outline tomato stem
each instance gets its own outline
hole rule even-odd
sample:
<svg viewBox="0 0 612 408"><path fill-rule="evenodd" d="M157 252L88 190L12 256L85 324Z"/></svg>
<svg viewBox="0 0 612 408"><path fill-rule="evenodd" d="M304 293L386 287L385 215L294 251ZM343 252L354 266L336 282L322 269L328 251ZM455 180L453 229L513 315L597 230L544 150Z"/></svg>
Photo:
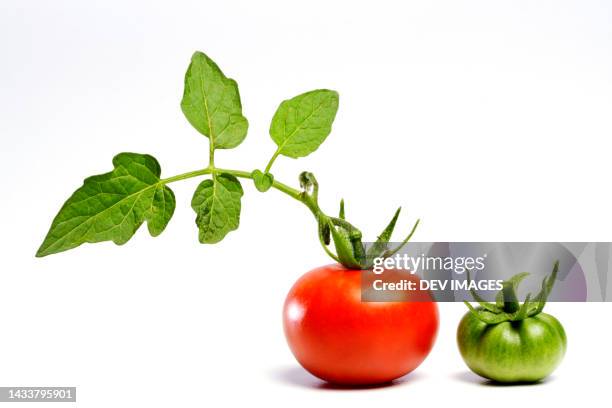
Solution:
<svg viewBox="0 0 612 408"><path fill-rule="evenodd" d="M313 183L313 193L309 194L307 189L300 191L274 179L271 186L305 205L311 211L318 223L324 222L327 223L327 220L331 220L334 225L346 229L354 240L359 242L354 243L356 247L361 245L361 232L349 222L343 219L327 216L320 208L318 204L318 185L312 174L309 174L309 181ZM209 174L213 175L223 173L232 175L239 178L249 179L253 179L252 173L241 170L217 168L212 164L207 167L202 169L184 173L161 180L159 184L165 184ZM335 262L341 262L337 255L330 251L324 241L323 236L319 233L319 240L326 254L332 258Z"/></svg>

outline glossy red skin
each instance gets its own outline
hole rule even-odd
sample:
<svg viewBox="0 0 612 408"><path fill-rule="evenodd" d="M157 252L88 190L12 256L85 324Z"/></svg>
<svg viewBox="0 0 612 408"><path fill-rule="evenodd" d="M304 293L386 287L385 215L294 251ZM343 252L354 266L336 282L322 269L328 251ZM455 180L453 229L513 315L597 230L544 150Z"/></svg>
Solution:
<svg viewBox="0 0 612 408"><path fill-rule="evenodd" d="M437 304L432 301L404 302L361 302L361 270L348 270L340 265L329 265L312 270L301 277L293 286L286 299L283 313L284 331L291 350L301 365L312 374L331 383L354 385L379 384L394 380L410 372L419 366L427 356L434 344L439 322ZM413 274L412 279L419 280ZM426 292L427 300L431 298Z"/></svg>

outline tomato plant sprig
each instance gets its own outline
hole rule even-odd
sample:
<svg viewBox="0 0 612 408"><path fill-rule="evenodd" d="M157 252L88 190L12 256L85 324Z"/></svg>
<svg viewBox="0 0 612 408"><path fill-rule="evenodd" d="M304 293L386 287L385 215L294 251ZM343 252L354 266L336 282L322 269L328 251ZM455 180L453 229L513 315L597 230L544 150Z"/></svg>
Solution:
<svg viewBox="0 0 612 408"><path fill-rule="evenodd" d="M399 214L399 208L376 242L366 251L360 230L346 220L343 200L338 217L331 216L322 211L318 202L319 185L313 173L304 172L299 175L300 190L276 180L270 170L279 156L294 158L304 157L317 150L330 133L338 107L339 97L336 91L320 89L304 93L282 102L273 117L269 132L277 148L263 170L247 171L217 167L215 163L215 150L236 148L247 135L248 121L243 115L237 83L224 75L215 62L202 52L195 52L186 73L181 109L192 126L209 139L209 162L208 167L161 179L161 167L152 155L124 152L113 157L113 171L87 178L84 182L61 207L35 256L41 257L75 248L84 243L111 241L119 245L126 243L146 220L150 235L156 236L162 233L174 213L176 202L174 194L167 184L200 176L211 176L198 185L190 203L195 212L200 242L210 244L219 242L230 232L237 229L239 225L243 189L239 179L251 179L258 191L265 192L273 188L303 203L313 213L318 225L318 238L325 252L336 261L350 268L370 268L373 258L390 256L409 240L418 224L418 219L410 233L399 247L392 250L387 247ZM335 253L329 248L333 240Z"/></svg>

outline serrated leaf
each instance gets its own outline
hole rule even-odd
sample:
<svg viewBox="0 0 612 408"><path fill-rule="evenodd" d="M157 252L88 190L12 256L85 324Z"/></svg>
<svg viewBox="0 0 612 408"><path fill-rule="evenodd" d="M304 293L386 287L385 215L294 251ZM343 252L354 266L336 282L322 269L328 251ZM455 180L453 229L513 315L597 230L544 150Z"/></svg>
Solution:
<svg viewBox="0 0 612 408"><path fill-rule="evenodd" d="M265 192L269 190L273 185L274 179L273 175L269 173L264 173L259 170L254 170L251 174L254 184L257 190L261 192Z"/></svg>
<svg viewBox="0 0 612 408"><path fill-rule="evenodd" d="M198 185L192 199L191 205L196 214L196 224L199 229L199 242L212 244L221 241L229 232L237 229L239 225L241 206L241 198L243 194L243 190L240 183L236 177L228 174L220 174L211 179L205 180Z"/></svg>
<svg viewBox="0 0 612 408"><path fill-rule="evenodd" d="M208 137L214 149L227 149L236 147L243 141L246 136L248 128L248 121L242 114L242 108L237 83L232 79L226 77L214 61L202 52L195 52L192 57L191 62L185 75L184 93L181 103L182 110L187 119L196 130Z"/></svg>
<svg viewBox="0 0 612 408"><path fill-rule="evenodd" d="M156 159L150 155L133 153L121 153L113 158L113 171L87 178L82 186L74 192L62 207L56 216L45 239L37 252L36 256L40 257L72 249L84 243L92 243L104 241L112 241L120 246L129 240L146 219L150 234L155 237L163 231L173 214L175 207L175 198L173 192L160 182L161 169Z"/></svg>
<svg viewBox="0 0 612 408"><path fill-rule="evenodd" d="M278 147L277 154L295 158L304 157L315 151L323 142L329 134L338 108L339 97L336 91L322 89L308 92L282 102L278 108L272 120L270 128L270 135Z"/></svg>

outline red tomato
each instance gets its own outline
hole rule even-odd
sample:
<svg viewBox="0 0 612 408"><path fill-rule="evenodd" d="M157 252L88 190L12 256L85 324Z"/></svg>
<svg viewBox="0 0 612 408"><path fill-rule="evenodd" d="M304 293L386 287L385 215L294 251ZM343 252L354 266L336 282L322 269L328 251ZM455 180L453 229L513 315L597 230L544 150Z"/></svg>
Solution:
<svg viewBox="0 0 612 408"><path fill-rule="evenodd" d="M420 291L421 300L410 302L361 302L361 270L348 270L340 265L329 265L312 270L301 277L294 285L287 296L283 310L284 331L291 350L301 365L312 374L326 381L339 384L363 385L389 382L410 372L420 365L430 351L434 343L438 327L438 310L429 293ZM418 276L402 273L403 278L419 281Z"/></svg>

